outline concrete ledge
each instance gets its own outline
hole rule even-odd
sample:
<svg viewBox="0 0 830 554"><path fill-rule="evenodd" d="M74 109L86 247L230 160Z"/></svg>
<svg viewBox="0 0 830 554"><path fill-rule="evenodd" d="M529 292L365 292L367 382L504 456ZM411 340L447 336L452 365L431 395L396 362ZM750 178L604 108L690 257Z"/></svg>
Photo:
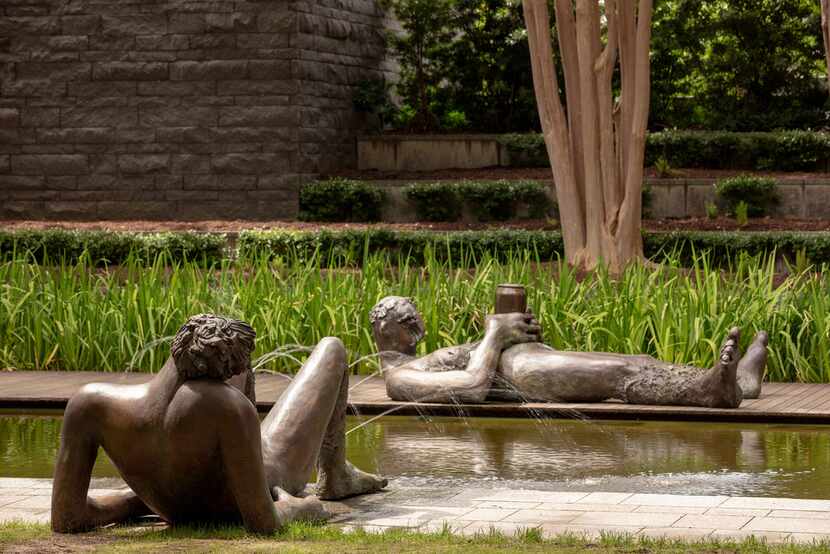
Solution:
<svg viewBox="0 0 830 554"><path fill-rule="evenodd" d="M360 137L357 142L358 158L358 169L365 170L393 171L397 170L414 171L427 171L450 168L469 169L510 165L506 148L499 142L497 135L380 135L369 137Z"/></svg>

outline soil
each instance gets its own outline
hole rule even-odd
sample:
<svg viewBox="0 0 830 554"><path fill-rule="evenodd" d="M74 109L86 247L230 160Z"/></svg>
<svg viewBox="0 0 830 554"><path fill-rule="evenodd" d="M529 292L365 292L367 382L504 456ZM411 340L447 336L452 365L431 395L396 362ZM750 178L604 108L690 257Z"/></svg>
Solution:
<svg viewBox="0 0 830 554"><path fill-rule="evenodd" d="M381 223L373 224L351 223L319 223L288 221L250 221L244 220L214 221L150 221L146 220L126 221L52 221L10 220L0 222L0 228L8 230L20 230L69 229L135 232L186 231L234 233L246 230L261 230L272 229L314 231L318 230L377 229L441 231L504 229L555 230L560 228L556 220L518 220L503 222L481 223L448 222L434 223ZM755 231L830 231L830 220L814 220L766 218L750 219L747 225L740 227L734 219L720 217L715 219L699 218L643 220L643 228L652 231L687 231L691 230L712 231L732 230Z"/></svg>
<svg viewBox="0 0 830 554"><path fill-rule="evenodd" d="M492 167L477 169L453 169L434 171L374 171L344 170L332 175L342 177L367 180L493 180L505 179L550 180L552 177L550 168L525 168ZM773 172L738 170L686 169L673 169L667 174L658 174L654 168L646 168L646 178L706 179L714 181L739 175L750 175L760 177L769 177L781 180L803 181L808 180L830 180L830 173L804 172Z"/></svg>

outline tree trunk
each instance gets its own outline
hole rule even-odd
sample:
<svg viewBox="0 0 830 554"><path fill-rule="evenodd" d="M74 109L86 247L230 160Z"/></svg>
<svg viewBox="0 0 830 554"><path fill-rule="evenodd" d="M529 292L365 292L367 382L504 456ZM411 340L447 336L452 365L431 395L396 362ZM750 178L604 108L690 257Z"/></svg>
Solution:
<svg viewBox="0 0 830 554"><path fill-rule="evenodd" d="M598 0L555 0L557 36L564 71L567 114L561 103L551 44L550 23L547 0L522 0L529 42L535 93L543 132L551 164L560 210L566 258L570 264L590 269L601 263L617 274L629 263L644 258L640 229L644 150L650 91L650 72L649 51L653 0L604 0L604 13ZM613 99L612 80L618 57L622 84L619 101Z"/></svg>
<svg viewBox="0 0 830 554"><path fill-rule="evenodd" d="M821 0L821 25L824 44L825 58L828 77L828 86L830 89L830 0Z"/></svg>

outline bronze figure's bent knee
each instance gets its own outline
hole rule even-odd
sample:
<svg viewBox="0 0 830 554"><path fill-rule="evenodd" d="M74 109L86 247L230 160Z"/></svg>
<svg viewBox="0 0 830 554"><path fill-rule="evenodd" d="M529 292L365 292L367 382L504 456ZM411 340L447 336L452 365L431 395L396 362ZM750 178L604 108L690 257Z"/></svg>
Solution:
<svg viewBox="0 0 830 554"><path fill-rule="evenodd" d="M269 534L294 519L326 519L326 513L318 497L298 498L316 466L319 475L317 490L320 499L334 499L377 491L386 485L386 480L360 471L345 460L345 417L348 387L346 352L340 340L329 338L322 340L261 425L255 407L250 359L256 333L247 323L207 314L191 317L174 338L169 359L151 381L140 386L88 384L71 399L65 412L52 494L52 530L59 532L77 532L154 513L170 523L242 522L249 531ZM131 490L98 498L87 497L91 474L99 446L104 449Z"/></svg>
<svg viewBox="0 0 830 554"><path fill-rule="evenodd" d="M759 397L766 363L768 337L766 332L758 332L744 357L739 350L740 331L735 327L727 334L715 365L708 369L666 363L646 355L558 351L539 342L541 328L530 313L495 314L488 317L484 337L478 342L441 349L421 357L416 356L416 346L425 334L425 326L414 303L408 298L392 296L380 300L369 313L388 394L392 399L402 401L479 402L488 397L526 401L577 402L597 402L614 398L631 403L736 408L744 398Z"/></svg>

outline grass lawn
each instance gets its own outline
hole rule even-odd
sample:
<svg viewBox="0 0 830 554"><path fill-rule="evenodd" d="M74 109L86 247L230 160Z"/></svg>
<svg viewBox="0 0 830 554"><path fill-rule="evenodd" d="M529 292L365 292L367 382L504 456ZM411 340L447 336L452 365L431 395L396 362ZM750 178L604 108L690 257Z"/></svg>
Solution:
<svg viewBox="0 0 830 554"><path fill-rule="evenodd" d="M639 538L610 534L598 539L587 539L572 535L562 535L546 540L538 529L529 529L512 537L495 532L466 537L441 532L426 534L398 530L377 534L359 530L348 534L338 528L294 523L272 537L250 535L238 527L223 527L205 528L181 527L173 529L161 526L141 527L114 527L87 534L71 535L53 535L46 524L0 523L0 552L64 552L69 551L102 552L220 552L224 553L277 551L284 552L340 553L349 552L438 552L442 553L543 552L604 554L609 553L735 553L772 554L799 553L816 554L830 552L830 543L826 542L811 545L771 544L755 540L686 542L674 540Z"/></svg>

